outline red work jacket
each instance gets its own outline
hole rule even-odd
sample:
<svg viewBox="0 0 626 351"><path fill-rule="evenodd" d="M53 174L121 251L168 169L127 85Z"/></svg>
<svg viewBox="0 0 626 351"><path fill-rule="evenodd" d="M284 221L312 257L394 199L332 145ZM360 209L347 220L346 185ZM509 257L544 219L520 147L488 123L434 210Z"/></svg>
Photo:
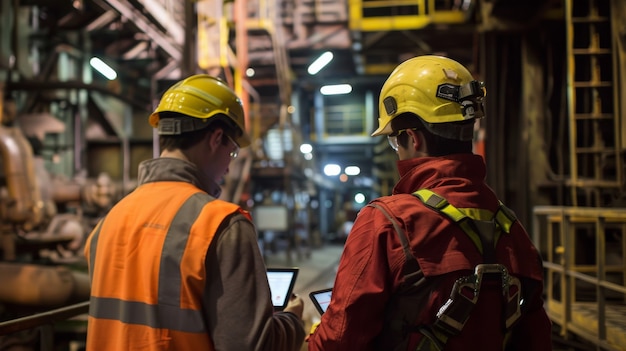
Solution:
<svg viewBox="0 0 626 351"><path fill-rule="evenodd" d="M485 164L480 156L466 154L443 157L414 159L398 162L401 178L394 190L394 194L373 201L386 209L400 225L410 247L410 258L406 255L392 222L379 209L368 206L361 210L349 235L339 265L331 302L317 329L309 339L309 350L337 351L342 350L414 350L423 336L418 333L404 333L403 327L431 325L436 319L436 314L450 296L454 282L458 278L472 273L475 266L483 261L483 257L466 233L455 223L440 213L430 208L410 194L419 189L429 188L458 208L487 210L495 213L499 205L497 197L485 183ZM507 350L551 350L551 325L543 307L542 294L542 261L519 220L511 228L509 234L500 236L496 248L496 261L521 280L525 298L522 316L512 330ZM493 307L482 298L460 335L449 339L445 350L503 350L504 334L500 326L499 298ZM411 297L409 302L399 303L399 295ZM396 325L399 319L404 325Z"/></svg>
<svg viewBox="0 0 626 351"><path fill-rule="evenodd" d="M226 216L242 210L236 205L212 198L191 184L182 182L158 182L144 184L118 203L97 226L89 237L85 250L89 265L92 283L87 338L87 350L214 350L202 309L202 299L206 278L205 256L219 226Z"/></svg>

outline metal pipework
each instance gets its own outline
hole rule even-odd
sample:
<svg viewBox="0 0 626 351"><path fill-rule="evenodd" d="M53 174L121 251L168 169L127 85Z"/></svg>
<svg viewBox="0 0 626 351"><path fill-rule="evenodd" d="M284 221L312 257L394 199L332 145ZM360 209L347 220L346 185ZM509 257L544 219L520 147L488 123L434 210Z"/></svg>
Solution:
<svg viewBox="0 0 626 351"><path fill-rule="evenodd" d="M42 266L30 264L0 263L0 275L2 279L0 286L0 302L29 306L57 306L79 301L83 301L89 299L90 286L88 274L83 272L73 271L65 266Z"/></svg>
<svg viewBox="0 0 626 351"><path fill-rule="evenodd" d="M12 127L0 126L0 153L2 157L2 168L6 180L7 192L4 194L0 194L0 218L5 222L18 223L23 225L27 231L40 222L42 218L42 209L43 205L37 184L33 164L32 149L28 141L17 127Z"/></svg>

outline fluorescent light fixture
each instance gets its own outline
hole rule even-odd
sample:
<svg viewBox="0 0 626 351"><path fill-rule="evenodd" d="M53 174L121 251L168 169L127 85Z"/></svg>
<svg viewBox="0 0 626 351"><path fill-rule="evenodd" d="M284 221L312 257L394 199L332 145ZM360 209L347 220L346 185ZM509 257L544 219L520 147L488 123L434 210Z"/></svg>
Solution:
<svg viewBox="0 0 626 351"><path fill-rule="evenodd" d="M347 175L354 176L360 174L360 168L357 166L349 166L345 168L345 172Z"/></svg>
<svg viewBox="0 0 626 351"><path fill-rule="evenodd" d="M105 77L110 80L113 80L117 78L117 74L116 71L99 58L97 57L92 57L90 60L90 65L101 74Z"/></svg>
<svg viewBox="0 0 626 351"><path fill-rule="evenodd" d="M349 84L338 84L336 85L327 85L320 87L320 91L322 95L336 95L347 94L351 92L353 87Z"/></svg>
<svg viewBox="0 0 626 351"><path fill-rule="evenodd" d="M311 64L308 68L308 73L311 75L315 75L329 63L332 61L333 57L333 53L329 51L326 51Z"/></svg>
<svg viewBox="0 0 626 351"><path fill-rule="evenodd" d="M328 165L324 166L324 174L328 176L336 176L340 174L341 172L341 168L339 165L335 164L326 164Z"/></svg>

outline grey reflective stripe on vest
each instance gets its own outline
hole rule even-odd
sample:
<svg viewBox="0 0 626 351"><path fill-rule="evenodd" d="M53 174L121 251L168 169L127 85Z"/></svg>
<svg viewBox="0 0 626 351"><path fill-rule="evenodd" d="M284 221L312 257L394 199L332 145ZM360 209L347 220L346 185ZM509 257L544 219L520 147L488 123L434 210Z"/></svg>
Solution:
<svg viewBox="0 0 626 351"><path fill-rule="evenodd" d="M205 193L196 193L189 198L181 207L173 219L164 242L159 271L159 288L158 299L159 305L166 304L180 307L181 281L180 264L183 256L190 232L191 226L196 220L204 206L210 201L210 197Z"/></svg>
<svg viewBox="0 0 626 351"><path fill-rule="evenodd" d="M140 302L128 301L110 298L100 298L92 296L90 300L90 308L89 313L93 318L116 320L129 324L134 324L143 325L154 328L162 328L192 333L202 333L206 331L204 325L201 312L196 310L185 310L181 309L177 306L158 304L159 305L152 305Z"/></svg>
<svg viewBox="0 0 626 351"><path fill-rule="evenodd" d="M127 301L110 298L91 297L89 314L95 318L120 320L125 323L145 325L154 328L164 328L193 333L201 333L206 331L203 315L200 310L180 309L181 279L180 266L192 225L196 220L205 205L211 200L210 196L204 193L196 193L186 200L174 217L164 242L159 271L158 304L154 305L141 302ZM100 230L98 229L93 235L90 251L92 266L95 261L96 245Z"/></svg>

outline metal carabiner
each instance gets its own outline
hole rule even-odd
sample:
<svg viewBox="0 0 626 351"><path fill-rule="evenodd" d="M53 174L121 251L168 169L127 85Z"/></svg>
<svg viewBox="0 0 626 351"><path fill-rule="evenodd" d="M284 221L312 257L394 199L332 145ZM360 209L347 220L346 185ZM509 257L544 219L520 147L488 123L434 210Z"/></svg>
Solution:
<svg viewBox="0 0 626 351"><path fill-rule="evenodd" d="M508 329L518 320L521 315L521 283L519 279L509 274L505 266L498 264L481 264L476 266L475 270L475 274L479 280L478 285L480 289L480 280L482 280L484 274L496 273L501 275L501 283L502 293L504 298L505 328Z"/></svg>

